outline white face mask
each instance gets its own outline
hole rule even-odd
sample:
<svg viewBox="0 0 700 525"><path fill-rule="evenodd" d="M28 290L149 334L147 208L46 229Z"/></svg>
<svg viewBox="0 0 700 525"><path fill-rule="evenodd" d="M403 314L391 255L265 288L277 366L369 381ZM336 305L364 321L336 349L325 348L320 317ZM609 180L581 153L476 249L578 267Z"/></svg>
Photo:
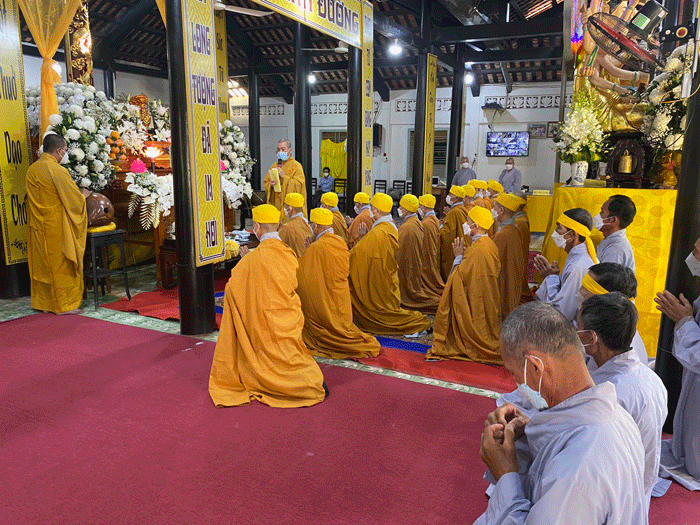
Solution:
<svg viewBox="0 0 700 525"><path fill-rule="evenodd" d="M563 249L565 248L566 244L566 240L564 236L555 231L554 231L551 236L552 240L558 248Z"/></svg>
<svg viewBox="0 0 700 525"><path fill-rule="evenodd" d="M330 174L329 172L328 172L323 172L323 177L326 178L331 175Z"/></svg>
<svg viewBox="0 0 700 525"><path fill-rule="evenodd" d="M541 394L541 389L542 377L541 375L538 388L538 392L535 392L532 388L527 385L526 377L527 369L527 360L526 358L524 369L524 382L518 385L517 389L530 403L536 410L541 411L550 407ZM531 356L538 360L543 365L542 360L535 356Z"/></svg>
<svg viewBox="0 0 700 525"><path fill-rule="evenodd" d="M60 161L61 166L62 165L65 165L69 163L69 159L68 152L67 150L62 157Z"/></svg>
<svg viewBox="0 0 700 525"><path fill-rule="evenodd" d="M466 221L463 225L463 231L464 235L471 237L471 228L470 228L468 223Z"/></svg>
<svg viewBox="0 0 700 525"><path fill-rule="evenodd" d="M514 167L514 165L510 164L506 164L506 169L509 171L513 169Z"/></svg>
<svg viewBox="0 0 700 525"><path fill-rule="evenodd" d="M461 166L463 169L467 169L469 166L470 165L466 162L463 162L461 165Z"/></svg>
<svg viewBox="0 0 700 525"><path fill-rule="evenodd" d="M362 207L362 205L360 204L356 204L354 208L355 211L357 215L359 215L361 211Z"/></svg>
<svg viewBox="0 0 700 525"><path fill-rule="evenodd" d="M491 214L494 220L497 220L499 215L497 211L494 209L492 209L491 212Z"/></svg>
<svg viewBox="0 0 700 525"><path fill-rule="evenodd" d="M685 261L690 271L693 276L700 277L700 261L696 258L692 252L691 252Z"/></svg>

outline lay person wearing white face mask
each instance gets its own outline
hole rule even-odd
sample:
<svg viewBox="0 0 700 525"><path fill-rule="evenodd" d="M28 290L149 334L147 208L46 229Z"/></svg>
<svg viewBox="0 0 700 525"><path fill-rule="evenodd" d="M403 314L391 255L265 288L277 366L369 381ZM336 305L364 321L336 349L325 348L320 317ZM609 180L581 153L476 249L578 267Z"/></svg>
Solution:
<svg viewBox="0 0 700 525"><path fill-rule="evenodd" d="M85 197L90 193L87 189L79 190L67 169L60 165L68 162L68 148L65 140L57 134L47 134L43 141L43 152L40 158L28 168L26 177L28 224L28 258L31 281L31 304L34 309L59 314L70 314L79 313L84 289L83 272L83 257L85 249L88 223Z"/></svg>
<svg viewBox="0 0 700 525"><path fill-rule="evenodd" d="M470 167L469 161L468 157L462 157L460 160L461 164L459 169L455 173L452 180L452 184L455 185L462 186L466 184L471 180L476 179L476 173Z"/></svg>
<svg viewBox="0 0 700 525"><path fill-rule="evenodd" d="M680 483L691 490L697 490L700 486L700 421L698 415L700 411L700 297L691 305L682 293L678 298L667 290L657 294L655 301L659 310L676 324L674 334L673 355L683 365L682 386L673 422L673 437L670 443L664 442L661 465L667 469L675 469L668 473ZM687 257L686 263L693 276L700 277L700 238L695 243L692 253ZM694 478L694 483L689 483L680 476L676 475L677 470L684 470Z"/></svg>
<svg viewBox="0 0 700 525"><path fill-rule="evenodd" d="M468 213L468 217L464 225L464 233L471 238L471 245L465 249L464 241L459 237L455 239L453 248L455 256L454 266L447 282L436 314L434 326L433 346L427 353L426 357L430 359L457 359L488 363L500 364L501 360L498 351L498 336L500 324L500 296L498 282L501 266L496 245L488 236L487 232L494 222L490 212L483 207L474 207Z"/></svg>
<svg viewBox="0 0 700 525"><path fill-rule="evenodd" d="M600 262L612 262L622 264L635 271L635 260L633 250L626 234L626 229L632 222L636 214L636 208L634 202L628 197L624 195L613 195L602 205L600 213L594 217L594 227L603 233L604 238L597 247L597 254Z"/></svg>
<svg viewBox="0 0 700 525"><path fill-rule="evenodd" d="M446 281L451 271L454 260L454 253L452 248L452 244L456 238L464 239L464 235L462 226L466 220L467 216L467 210L464 205L465 191L462 187L453 185L450 189L446 199L447 206L450 208L445 217L440 232L440 269L442 278Z"/></svg>
<svg viewBox="0 0 700 525"><path fill-rule="evenodd" d="M522 185L522 174L518 169L514 167L515 163L513 158L508 158L505 165L506 167L500 174L498 181L503 187L505 192L510 193L520 192Z"/></svg>
<svg viewBox="0 0 700 525"><path fill-rule="evenodd" d="M264 186L267 196L267 203L275 206L278 210L282 211L285 199L288 193L297 193L302 195L304 199L303 212L305 218L307 215L307 198L305 176L301 164L292 158L292 146L290 141L286 139L281 139L277 145L277 161L273 163L264 180ZM274 169L278 173L279 183L272 175ZM286 223L290 219L282 215L282 224Z"/></svg>
<svg viewBox="0 0 700 525"><path fill-rule="evenodd" d="M591 238L592 217L589 212L581 208L576 208L564 212L557 221L556 229L552 234L552 239L558 247L565 250L568 254L565 265L560 274L557 262L551 263L540 254L535 258L534 265L544 280L542 284L536 293L538 299L553 306L563 314L570 322L574 320L578 307L576 295L580 287L583 277L591 266L597 262L595 250Z"/></svg>
<svg viewBox="0 0 700 525"><path fill-rule="evenodd" d="M568 525L574 523L589 524L648 525L648 511L644 486L644 450L639 429L630 414L619 404L614 386L608 381L596 386L586 367L582 345L571 323L551 306L535 301L518 307L502 324L499 347L505 366L519 385L519 389L537 410L529 420L516 406L506 404L488 415L481 441L480 455L496 482L486 512L474 523L480 525L527 524ZM529 458L521 455L524 434Z"/></svg>
<svg viewBox="0 0 700 525"><path fill-rule="evenodd" d="M353 219L349 216L344 217L348 226L348 245L349 249L353 248L361 238L360 233L361 225L368 231L372 228L374 221L371 214L370 207L370 198L368 194L364 192L357 192L354 197L354 210L357 216Z"/></svg>

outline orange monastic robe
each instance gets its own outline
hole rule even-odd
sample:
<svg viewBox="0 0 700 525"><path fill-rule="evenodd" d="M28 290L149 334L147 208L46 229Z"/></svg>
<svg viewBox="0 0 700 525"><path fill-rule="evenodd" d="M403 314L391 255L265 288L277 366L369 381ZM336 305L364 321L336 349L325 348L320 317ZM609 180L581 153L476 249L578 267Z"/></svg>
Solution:
<svg viewBox="0 0 700 525"><path fill-rule="evenodd" d="M424 233L422 224L417 215L413 214L400 225L398 232L398 248L396 254L398 269L400 294L402 306L409 309L422 309L426 298L422 290L422 280L423 258L422 249Z"/></svg>
<svg viewBox="0 0 700 525"><path fill-rule="evenodd" d="M446 281L449 275L455 258L452 243L458 237L464 239L463 226L467 219L468 210L461 204L455 206L449 211L444 220L442 228L440 232L440 267L443 280Z"/></svg>
<svg viewBox="0 0 700 525"><path fill-rule="evenodd" d="M461 359L486 363L502 363L498 348L500 325L500 298L498 280L501 266L496 245L487 235L479 238L465 251L461 264L454 269L447 282L434 323L433 347L427 352L427 358Z"/></svg>
<svg viewBox="0 0 700 525"><path fill-rule="evenodd" d="M430 214L423 219L423 257L422 284L424 293L429 299L429 304L432 310L436 310L443 292L445 284L440 271L440 225L436 215Z"/></svg>
<svg viewBox="0 0 700 525"><path fill-rule="evenodd" d="M240 260L233 270L226 286L224 310L209 380L209 392L215 406L235 406L249 403L253 398L272 407L299 407L317 404L324 400L323 375L302 340L303 317L300 299L296 292L298 261L291 249L278 239L269 238L262 241L258 247Z"/></svg>
<svg viewBox="0 0 700 525"><path fill-rule="evenodd" d="M528 218L525 212L517 212L514 216L516 225L521 235L521 245L523 252L523 256L525 263L520 303L521 304L534 300L534 297L528 283L528 267L530 251L530 244L531 240L530 225Z"/></svg>
<svg viewBox="0 0 700 525"><path fill-rule="evenodd" d="M399 287L396 254L398 246L398 233L393 223L383 222L373 227L357 244L350 252L350 288L354 322L360 328L370 333L380 335L405 335L427 330L430 326L430 321L421 313L402 309Z"/></svg>
<svg viewBox="0 0 700 525"><path fill-rule="evenodd" d="M348 228L344 217L342 213L336 208L332 210L333 216L333 226L334 234L342 238L345 242L347 247L348 235Z"/></svg>
<svg viewBox="0 0 700 525"><path fill-rule="evenodd" d="M501 298L500 309L501 319L505 319L512 311L520 305L523 277L525 270L526 262L523 258L520 230L513 224L506 224L494 235L493 240L499 251L499 256L501 264L501 270L499 278L499 290Z"/></svg>
<svg viewBox="0 0 700 525"><path fill-rule="evenodd" d="M316 355L338 359L350 358L377 357L381 346L374 337L364 333L353 324L353 319L349 285L349 253L346 242L338 236L331 233L325 233L309 246L299 263L298 279L299 283L297 291L301 300L305 320L302 336L308 348Z"/></svg>
<svg viewBox="0 0 700 525"><path fill-rule="evenodd" d="M305 176L301 164L294 159L290 158L282 164L281 168L284 173L284 177L280 177L282 191L278 193L274 189L270 184L270 172L267 173L264 180L264 186L267 196L267 203L275 206L278 210L282 211L282 222L283 224L289 221L283 211L284 202L285 198L288 193L301 193L304 197L303 215L308 218L307 205L307 197ZM269 169L278 168L277 163L273 163Z"/></svg>
<svg viewBox="0 0 700 525"><path fill-rule="evenodd" d="M303 217L298 216L293 218L279 228L279 233L280 237L285 244L291 248L298 258L301 258L306 249L306 242L309 237L312 237L312 232L309 225Z"/></svg>
<svg viewBox="0 0 700 525"><path fill-rule="evenodd" d="M83 271L83 257L85 249L88 223L85 199L67 170L58 163L52 155L44 153L39 160L30 166L26 175L28 228L28 258L31 283L31 305L34 309L59 313L67 312L80 307L84 290Z"/></svg>
<svg viewBox="0 0 700 525"><path fill-rule="evenodd" d="M351 249L360 241L359 228L361 224L365 224L368 230L371 229L374 222L371 215L370 209L366 208L361 211L353 221L348 229L348 247Z"/></svg>

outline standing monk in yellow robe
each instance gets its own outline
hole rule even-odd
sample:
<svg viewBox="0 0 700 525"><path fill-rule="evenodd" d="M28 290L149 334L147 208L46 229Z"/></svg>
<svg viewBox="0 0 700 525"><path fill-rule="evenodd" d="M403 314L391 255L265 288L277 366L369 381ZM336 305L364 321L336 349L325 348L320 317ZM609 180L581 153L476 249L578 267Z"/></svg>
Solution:
<svg viewBox="0 0 700 525"><path fill-rule="evenodd" d="M423 267L421 275L422 289L426 297L426 311L433 312L437 310L445 285L440 269L440 224L435 213L436 197L431 194L424 194L419 199L419 213L423 218L422 222L423 228L423 244L422 248L423 262Z"/></svg>
<svg viewBox="0 0 700 525"><path fill-rule="evenodd" d="M519 205L518 198L510 194L500 193L494 203L492 213L498 225L497 232L492 238L498 249L501 266L501 271L499 279L499 289L501 297L501 320L505 319L513 310L519 306L523 282L527 261L523 258L522 241L522 236L515 223L513 216Z"/></svg>
<svg viewBox="0 0 700 525"><path fill-rule="evenodd" d="M419 203L417 197L411 194L406 194L401 198L398 212L403 221L398 230L398 248L396 254L398 269L401 305L407 309L422 310L427 298L423 292L422 280L423 260L423 228L417 213Z"/></svg>
<svg viewBox="0 0 700 525"><path fill-rule="evenodd" d="M284 244L276 231L280 218L279 210L271 205L262 205L253 209L253 229L260 242L260 246L249 252L246 246L241 248L241 260L233 269L225 290L224 310L209 379L209 392L215 406L236 406L250 403L253 398L272 407L299 407L317 404L325 399L323 376L317 364L306 348L302 339L303 316L300 299L296 292L298 261L291 249Z"/></svg>
<svg viewBox="0 0 700 525"><path fill-rule="evenodd" d="M487 182L487 190L485 200L489 202L491 206L492 210L499 195L504 192L504 187L497 181L492 179ZM493 238L496 232L497 222L495 222L494 225L489 232L489 236Z"/></svg>
<svg viewBox="0 0 700 525"><path fill-rule="evenodd" d="M468 182L476 189L475 204L484 207L490 211L492 206L491 201L487 197L487 193L488 187L487 182L479 179L474 179Z"/></svg>
<svg viewBox="0 0 700 525"><path fill-rule="evenodd" d="M363 192L357 192L354 198L354 207L356 215L354 220L346 215L346 224L348 224L348 246L351 250L360 240L360 226L365 225L365 231L370 230L374 222L370 210L370 199L368 194Z"/></svg>
<svg viewBox="0 0 700 525"><path fill-rule="evenodd" d="M454 255L452 244L456 238L464 239L463 225L467 217L467 210L463 204L465 196L465 190L460 186L452 186L446 199L446 203L450 207L450 211L446 215L440 233L440 266L442 278L446 281L452 267L454 260Z"/></svg>
<svg viewBox="0 0 700 525"><path fill-rule="evenodd" d="M525 261L525 270L523 280L521 295L521 304L534 300L533 294L529 286L528 277L528 268L530 252L531 235L529 219L525 210L526 200L524 192L517 194L513 194L519 203L519 206L514 215L515 223L521 235L521 240L523 252L523 257Z"/></svg>
<svg viewBox="0 0 700 525"><path fill-rule="evenodd" d="M339 199L337 194L333 192L326 192L321 197L321 207L330 210L333 216L333 228L334 234L341 237L347 246L348 236L348 227L345 218L338 208Z"/></svg>
<svg viewBox="0 0 700 525"><path fill-rule="evenodd" d="M28 258L31 281L31 304L34 309L61 314L79 313L84 289L83 270L83 257L85 249L88 223L85 196L78 188L68 172L59 162L67 162L67 144L63 138L55 134L49 134L44 138L43 145L44 151L39 160L30 166L26 173L28 225Z"/></svg>
<svg viewBox="0 0 700 525"><path fill-rule="evenodd" d="M304 202L302 212L305 218L307 214L306 204L307 196L305 175L301 164L292 158L291 143L288 139L281 139L277 145L277 156L278 160L271 166L264 180L264 186L267 196L267 203L272 205L281 211L288 193L297 193L302 195ZM273 170L277 170L279 180L278 184L272 175ZM289 219L286 217L282 217L282 223L286 223Z"/></svg>
<svg viewBox="0 0 700 525"><path fill-rule="evenodd" d="M470 360L485 363L502 363L498 348L500 327L500 300L498 282L500 271L500 264L497 247L486 233L493 223L493 219L489 211L481 207L475 207L468 213L467 226L473 243L465 250L463 240L455 239L455 266L447 282L435 320L433 342L433 346L427 353L426 358Z"/></svg>
<svg viewBox="0 0 700 525"><path fill-rule="evenodd" d="M350 252L350 288L354 321L359 328L376 335L417 335L427 331L430 327L430 321L421 313L402 309L396 259L396 253L398 246L398 231L390 216L394 200L387 194L377 192L371 200L371 209L375 221L370 231L364 224L360 229L361 239Z"/></svg>
<svg viewBox="0 0 700 525"><path fill-rule="evenodd" d="M282 241L293 250L297 257L300 258L306 249L306 241L312 234L308 223L303 213L303 207L305 200L301 194L295 193L288 193L285 199L284 207L285 213L288 218L288 222L279 227L279 235Z"/></svg>
<svg viewBox="0 0 700 525"><path fill-rule="evenodd" d="M381 346L375 338L361 331L353 322L349 283L349 251L345 242L338 236L334 234L333 223L333 214L327 209L319 208L311 211L310 220L315 239L299 262L297 293L300 297L304 316L303 340L313 354L337 359L372 357L377 357Z"/></svg>

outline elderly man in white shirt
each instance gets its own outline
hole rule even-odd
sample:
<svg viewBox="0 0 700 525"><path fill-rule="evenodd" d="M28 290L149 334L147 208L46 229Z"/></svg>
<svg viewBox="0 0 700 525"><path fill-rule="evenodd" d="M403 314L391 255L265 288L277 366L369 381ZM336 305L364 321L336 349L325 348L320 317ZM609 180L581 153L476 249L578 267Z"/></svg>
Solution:
<svg viewBox="0 0 700 525"><path fill-rule="evenodd" d="M506 167L500 174L498 181L503 187L505 193L515 193L521 191L522 185L522 173L515 167L515 160L511 157L506 160Z"/></svg>
<svg viewBox="0 0 700 525"><path fill-rule="evenodd" d="M551 306L535 301L519 307L502 323L499 348L506 368L510 371L523 394L536 409L530 420L515 406L508 404L497 409L488 416L482 436L480 455L496 482L486 512L476 520L475 525L527 524L568 525L573 523L631 525L648 525L648 514L644 484L644 449L638 428L631 416L618 402L615 387L608 381L596 386L586 367L581 343L572 324ZM524 435L532 460L522 465L516 452L516 440L519 444Z"/></svg>
<svg viewBox="0 0 700 525"><path fill-rule="evenodd" d="M594 219L594 227L602 232L604 236L597 249L598 258L600 262L612 262L622 264L635 271L635 260L633 250L626 234L626 229L632 222L636 214L636 206L630 198L624 195L613 195L601 206L601 212Z"/></svg>
<svg viewBox="0 0 700 525"><path fill-rule="evenodd" d="M537 299L552 305L571 321L575 319L578 309L577 294L584 276L592 265L596 264L596 254L591 238L592 217L589 212L581 208L574 208L563 213L558 220L556 228L552 235L552 239L558 247L565 250L568 254L566 262L560 274L557 262L551 263L543 256L538 254L533 264L544 280L536 294Z"/></svg>

